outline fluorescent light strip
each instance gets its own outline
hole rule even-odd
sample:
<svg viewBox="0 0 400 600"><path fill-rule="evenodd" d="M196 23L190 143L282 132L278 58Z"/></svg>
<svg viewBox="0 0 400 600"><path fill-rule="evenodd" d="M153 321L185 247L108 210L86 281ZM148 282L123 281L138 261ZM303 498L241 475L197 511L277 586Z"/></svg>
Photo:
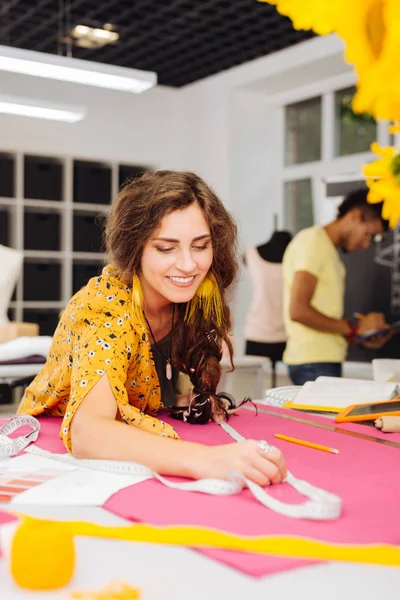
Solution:
<svg viewBox="0 0 400 600"><path fill-rule="evenodd" d="M63 106L46 102L41 103L40 101L24 99L23 98L0 96L0 113L18 116L22 116L73 123L80 121L84 118L86 112L84 108L68 106Z"/></svg>
<svg viewBox="0 0 400 600"><path fill-rule="evenodd" d="M4 46L0 46L0 70L57 80L135 93L139 93L156 85L157 81L156 73L114 66L78 59L26 50Z"/></svg>

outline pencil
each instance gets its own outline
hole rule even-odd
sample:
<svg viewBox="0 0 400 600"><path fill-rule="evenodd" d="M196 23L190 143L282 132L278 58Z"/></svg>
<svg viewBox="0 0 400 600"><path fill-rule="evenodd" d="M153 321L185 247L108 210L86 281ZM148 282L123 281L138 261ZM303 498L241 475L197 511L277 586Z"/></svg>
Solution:
<svg viewBox="0 0 400 600"><path fill-rule="evenodd" d="M297 444L316 449L334 454L339 454L339 450L325 446L313 443L299 439L280 434L274 434L275 438L279 439Z"/></svg>

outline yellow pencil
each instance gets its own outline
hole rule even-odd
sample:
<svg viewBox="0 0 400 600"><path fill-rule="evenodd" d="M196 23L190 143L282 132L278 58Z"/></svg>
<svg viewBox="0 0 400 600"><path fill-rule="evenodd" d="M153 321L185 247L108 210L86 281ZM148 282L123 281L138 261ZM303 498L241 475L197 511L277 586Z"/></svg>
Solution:
<svg viewBox="0 0 400 600"><path fill-rule="evenodd" d="M275 438L301 445L312 448L331 453L335 454L339 454L339 450L325 446L309 442L299 439L287 436L280 434L274 434Z"/></svg>

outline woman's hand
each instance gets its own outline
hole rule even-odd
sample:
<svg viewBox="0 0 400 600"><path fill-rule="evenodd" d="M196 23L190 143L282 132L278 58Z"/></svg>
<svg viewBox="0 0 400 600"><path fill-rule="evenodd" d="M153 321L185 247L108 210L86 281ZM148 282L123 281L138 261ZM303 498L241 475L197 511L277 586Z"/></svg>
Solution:
<svg viewBox="0 0 400 600"><path fill-rule="evenodd" d="M286 464L282 454L278 449L272 447L266 452L258 441L248 440L244 442L215 446L199 446L190 466L191 476L196 479L209 478L228 479L234 473L240 473L250 480L262 486L272 483L279 483L285 479L287 472Z"/></svg>

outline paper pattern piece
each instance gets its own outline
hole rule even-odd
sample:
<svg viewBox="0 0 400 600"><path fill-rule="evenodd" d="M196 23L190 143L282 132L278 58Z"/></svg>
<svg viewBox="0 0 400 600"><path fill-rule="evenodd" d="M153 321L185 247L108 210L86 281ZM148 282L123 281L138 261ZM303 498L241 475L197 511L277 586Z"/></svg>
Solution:
<svg viewBox="0 0 400 600"><path fill-rule="evenodd" d="M129 476L103 473L60 463L51 459L27 453L14 458L7 462L3 467L0 462L0 504L17 506L30 504L49 505L101 506L116 492L139 481Z"/></svg>

